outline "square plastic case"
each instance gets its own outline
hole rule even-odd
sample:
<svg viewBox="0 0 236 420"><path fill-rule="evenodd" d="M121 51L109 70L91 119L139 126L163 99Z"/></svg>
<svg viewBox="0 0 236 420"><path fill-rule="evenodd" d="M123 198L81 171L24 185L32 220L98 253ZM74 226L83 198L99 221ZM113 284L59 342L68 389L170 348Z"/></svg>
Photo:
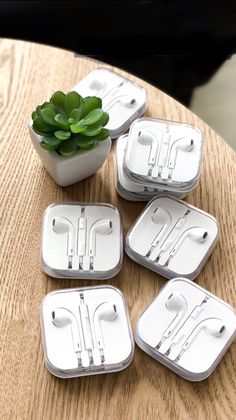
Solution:
<svg viewBox="0 0 236 420"><path fill-rule="evenodd" d="M97 96L101 98L103 102L103 110L109 112L109 121L106 127L109 129L111 138L116 138L123 133L127 131L133 121L145 112L147 105L147 95L145 89L137 84L121 76L110 70L102 68L97 68L86 75L72 90L74 90L84 97L89 96Z"/></svg>
<svg viewBox="0 0 236 420"><path fill-rule="evenodd" d="M41 303L41 326L45 363L49 371L56 376L63 378L67 378L105 373L122 370L127 367L132 360L134 351L134 344L127 306L121 291L111 286L92 286L92 287L58 290L47 294Z"/></svg>
<svg viewBox="0 0 236 420"><path fill-rule="evenodd" d="M202 157L203 143L203 137L201 131L193 125L144 117L134 121L130 128L124 159L123 169L129 179L139 183L144 183L145 186L156 187L164 185L170 187L175 191L180 192L182 188L189 191L196 187L199 180Z"/></svg>
<svg viewBox="0 0 236 420"><path fill-rule="evenodd" d="M130 258L169 279L177 277L185 277L192 280L196 278L215 247L219 234L219 225L215 218L209 214L185 202L169 196L160 196L151 200L127 234L126 243L126 251Z"/></svg>
<svg viewBox="0 0 236 420"><path fill-rule="evenodd" d="M198 285L185 278L176 278L165 285L143 313L138 320L135 331L135 341L142 350L176 373L180 376L191 381L199 381L207 378L214 370L233 341L236 336L236 313L234 309L225 302Z"/></svg>
<svg viewBox="0 0 236 420"><path fill-rule="evenodd" d="M115 161L116 165L116 190L120 196L127 200L134 201L148 201L159 194L165 193L178 198L183 198L193 189L191 188L186 190L183 188L179 191L169 186L161 184L157 184L151 187L144 183L139 183L129 179L123 168L124 156L127 144L128 138L128 134L126 134L117 138L116 147Z"/></svg>
<svg viewBox="0 0 236 420"><path fill-rule="evenodd" d="M110 204L92 203L68 203L67 202L51 204L45 211L43 219L41 249L41 260L43 270L52 277L84 279L106 279L114 276L120 271L123 257L123 235L120 215L117 209Z"/></svg>

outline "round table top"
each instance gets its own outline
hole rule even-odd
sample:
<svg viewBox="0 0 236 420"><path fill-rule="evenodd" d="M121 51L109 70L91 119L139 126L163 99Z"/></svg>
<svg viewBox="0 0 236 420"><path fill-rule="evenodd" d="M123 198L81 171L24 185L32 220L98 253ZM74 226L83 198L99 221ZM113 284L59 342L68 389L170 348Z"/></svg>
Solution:
<svg viewBox="0 0 236 420"><path fill-rule="evenodd" d="M134 359L130 366L122 372L65 380L56 378L49 373L44 365L39 316L40 301L50 291L63 288L102 284L98 281L60 280L49 277L42 272L40 264L40 235L43 212L50 203L62 201L110 202L121 211L125 233L146 204L126 201L117 194L115 188L115 170L112 154L97 174L77 184L64 188L58 187L46 172L34 150L29 137L27 123L34 108L48 98L56 90L68 91L91 70L101 65L110 69L114 67L57 48L26 42L2 39L0 43L1 169L1 288L0 292L1 324L0 364L1 368L0 395L1 419L42 419L138 419L211 418L235 418L236 363L235 342L229 349L213 374L204 382L192 383L182 379L142 351L136 346ZM204 156L200 182L196 189L186 198L187 202L208 212L219 220L221 228L220 240L196 282L234 307L236 299L235 283L236 279L235 250L236 154L217 134L195 115L179 103L155 87L115 67L116 72L142 85L148 92L148 108L145 115L170 120L192 123L202 130L204 137ZM122 271L107 282L121 289L126 297L133 326L145 308L167 280L124 256Z"/></svg>

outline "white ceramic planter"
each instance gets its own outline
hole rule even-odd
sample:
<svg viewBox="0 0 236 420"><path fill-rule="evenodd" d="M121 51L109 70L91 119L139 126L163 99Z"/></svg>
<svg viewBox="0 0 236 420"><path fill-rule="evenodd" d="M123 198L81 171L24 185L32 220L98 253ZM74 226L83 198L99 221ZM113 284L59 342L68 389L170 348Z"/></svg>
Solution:
<svg viewBox="0 0 236 420"><path fill-rule="evenodd" d="M79 151L71 157L64 157L60 155L55 151L49 151L45 150L39 145L42 140L42 137L34 132L31 123L29 125L29 133L35 149L44 166L56 183L60 186L68 186L88 177L95 173L101 167L108 156L111 148L111 141L110 137L103 141L99 142L95 148L87 151Z"/></svg>

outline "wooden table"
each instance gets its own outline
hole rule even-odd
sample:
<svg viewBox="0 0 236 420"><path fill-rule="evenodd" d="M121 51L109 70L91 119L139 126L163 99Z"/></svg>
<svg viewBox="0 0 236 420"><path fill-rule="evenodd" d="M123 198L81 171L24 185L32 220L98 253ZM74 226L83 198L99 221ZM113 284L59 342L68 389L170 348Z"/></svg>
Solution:
<svg viewBox="0 0 236 420"><path fill-rule="evenodd" d="M146 204L129 202L119 197L115 189L113 154L95 176L67 188L59 188L45 171L32 146L27 129L27 122L35 106L47 99L56 90L67 91L88 72L102 64L93 60L76 56L71 52L36 44L2 39L0 43L1 171L1 273L0 306L1 310L0 369L0 419L49 419L113 420L200 419L235 419L236 367L235 343L228 351L218 367L209 379L199 383L192 383L182 379L136 347L134 361L123 372L68 380L59 379L51 375L44 365L39 319L39 309L41 300L49 291L62 288L101 284L97 281L59 280L48 277L42 272L39 259L41 222L44 209L51 203L57 201L74 201L109 202L118 207L122 215L126 232ZM236 277L235 254L236 156L232 149L211 129L182 105L156 88L116 68L119 73L141 84L148 91L148 109L145 115L196 124L203 132L205 139L205 150L200 185L186 198L188 202L212 214L220 221L221 235L219 243L196 281L232 305L236 305ZM121 273L107 282L123 290L127 300L133 327L139 315L167 280L138 265L125 256Z"/></svg>

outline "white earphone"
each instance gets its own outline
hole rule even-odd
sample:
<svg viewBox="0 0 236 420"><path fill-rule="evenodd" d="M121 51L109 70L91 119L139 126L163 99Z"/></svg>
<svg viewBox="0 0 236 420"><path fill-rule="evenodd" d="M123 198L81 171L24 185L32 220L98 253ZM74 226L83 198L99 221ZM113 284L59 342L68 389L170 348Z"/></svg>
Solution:
<svg viewBox="0 0 236 420"><path fill-rule="evenodd" d="M105 103L103 107L104 111L108 111L114 104L119 104L127 108L134 108L132 107L136 106L136 99L132 97L129 95L124 94L113 98L107 103Z"/></svg>
<svg viewBox="0 0 236 420"><path fill-rule="evenodd" d="M118 83L120 84L116 85L111 89L104 95L103 94L106 90L107 89L107 85L105 81L103 80L99 80L95 79L90 83L89 88L96 91L95 93L99 95L102 99L102 100L106 97L111 95L112 96L118 92L119 94L119 90L121 86L125 84L124 80Z"/></svg>
<svg viewBox="0 0 236 420"><path fill-rule="evenodd" d="M96 255L96 239L97 235L109 235L112 231L112 224L111 220L107 219L99 219L91 226L89 234L89 254L91 261L92 265L93 264L93 260Z"/></svg>
<svg viewBox="0 0 236 420"><path fill-rule="evenodd" d="M167 266L173 257L178 251L186 239L189 238L191 241L196 242L200 244L204 242L207 238L208 236L208 232L204 229L200 227L194 227L187 229L177 240L174 244L170 252L169 257L166 263Z"/></svg>
<svg viewBox="0 0 236 420"><path fill-rule="evenodd" d="M171 215L170 215L169 211L163 208L159 208L155 209L152 215L152 220L154 223L162 225L158 233L154 239L151 244L150 250L148 252L146 256L148 256L149 257L153 250L157 245L169 227L172 221Z"/></svg>
<svg viewBox="0 0 236 420"><path fill-rule="evenodd" d="M193 139L189 139L185 138L182 139L177 141L171 149L171 152L169 158L168 166L170 169L174 169L176 164L177 155L179 150L186 152L191 152L194 146L194 142Z"/></svg>
<svg viewBox="0 0 236 420"><path fill-rule="evenodd" d="M176 328L179 324L183 317L186 313L188 308L187 302L185 298L182 294L176 293L172 293L168 298L166 302L166 307L168 311L176 313L175 317L174 318L163 333L161 341L156 346L160 352L164 354L166 351L164 347L163 349L163 344L166 339L170 337Z"/></svg>
<svg viewBox="0 0 236 420"><path fill-rule="evenodd" d="M175 240L169 240L170 235L176 230L178 233L183 227L185 223L186 225L187 219L186 215L187 216L190 212L190 211L191 210L187 209L183 216L179 218L168 234L167 236L162 243L160 249L157 256L154 252L154 254L150 256L150 259L155 262L158 263L162 255L163 254L173 245L174 241Z"/></svg>
<svg viewBox="0 0 236 420"><path fill-rule="evenodd" d="M174 334L172 334L170 339L165 341L165 355L171 360L175 360L181 349L182 343L185 338L189 333L194 325L196 325L196 319L205 311L205 306L209 299L206 295L199 305L194 306L192 310L180 325L178 326L177 331L175 330ZM189 327L190 324L190 329Z"/></svg>
<svg viewBox="0 0 236 420"><path fill-rule="evenodd" d="M101 321L107 322L111 322L115 320L118 314L117 313L116 305L106 302L102 302L96 309L93 316L93 320L94 330L96 338L96 344L100 354L102 364L105 361L104 352L105 343L104 342L101 324Z"/></svg>
<svg viewBox="0 0 236 420"><path fill-rule="evenodd" d="M67 218L58 216L60 217L55 217L52 221L52 227L53 231L57 234L67 234L67 246L68 264L68 268L72 268L72 258L74 254L75 234L75 230L73 224Z"/></svg>
<svg viewBox="0 0 236 420"><path fill-rule="evenodd" d="M81 322L82 328L85 347L86 352L87 350L88 360L89 360L88 364L91 365L94 363L93 355L94 343L94 338L92 332L91 320L87 303L85 302L83 293L80 293L80 298L79 311Z"/></svg>
<svg viewBox="0 0 236 420"><path fill-rule="evenodd" d="M77 254L79 257L79 269L83 269L83 258L86 254L86 245L87 225L87 220L85 216L85 207L82 207L81 210L81 217L79 217L78 224L78 229L77 248Z"/></svg>
<svg viewBox="0 0 236 420"><path fill-rule="evenodd" d="M210 318L202 320L200 323L199 322L189 335L182 346L180 353L177 356L175 360L179 360L180 358L183 354L191 345L201 330L205 330L206 334L210 334L209 335L217 338L218 337L222 336L226 328L222 321L220 319L216 318Z"/></svg>
<svg viewBox="0 0 236 420"><path fill-rule="evenodd" d="M63 328L70 327L71 331L73 346L74 351L77 355L78 361L80 365L82 362L82 339L78 321L77 321L76 317L73 312L66 308L61 307L57 307L52 313L52 322L56 328Z"/></svg>
<svg viewBox="0 0 236 420"><path fill-rule="evenodd" d="M167 161L167 167L169 170L169 178L171 175L172 171L175 167L178 153L178 151L189 152L193 151L194 145L194 140L192 139L187 138L183 137L178 139L173 142L169 150Z"/></svg>
<svg viewBox="0 0 236 420"><path fill-rule="evenodd" d="M171 137L169 131L169 125L166 125L164 133L162 133L161 142L159 149L158 157L157 160L157 164L154 169L153 167L152 176L155 178L159 176L162 176L162 171L166 164L167 159L170 140Z"/></svg>
<svg viewBox="0 0 236 420"><path fill-rule="evenodd" d="M103 93L106 89L107 88L107 84L102 80L93 79L89 85L89 87L91 90L95 90L95 93L93 93L100 96L98 97L101 97Z"/></svg>
<svg viewBox="0 0 236 420"><path fill-rule="evenodd" d="M137 140L138 140L139 143L145 146L150 146L150 151L148 160L148 164L152 166L152 167L155 165L156 161L158 148L159 146L159 142L157 138L154 134L149 131L145 131L147 130L143 131L139 131Z"/></svg>
<svg viewBox="0 0 236 420"><path fill-rule="evenodd" d="M110 90L102 97L102 100L108 96L110 96L114 97L114 94L115 96L118 92L119 94L120 89L125 83L126 82L122 81L117 85L116 85ZM104 106L106 106L105 103Z"/></svg>

